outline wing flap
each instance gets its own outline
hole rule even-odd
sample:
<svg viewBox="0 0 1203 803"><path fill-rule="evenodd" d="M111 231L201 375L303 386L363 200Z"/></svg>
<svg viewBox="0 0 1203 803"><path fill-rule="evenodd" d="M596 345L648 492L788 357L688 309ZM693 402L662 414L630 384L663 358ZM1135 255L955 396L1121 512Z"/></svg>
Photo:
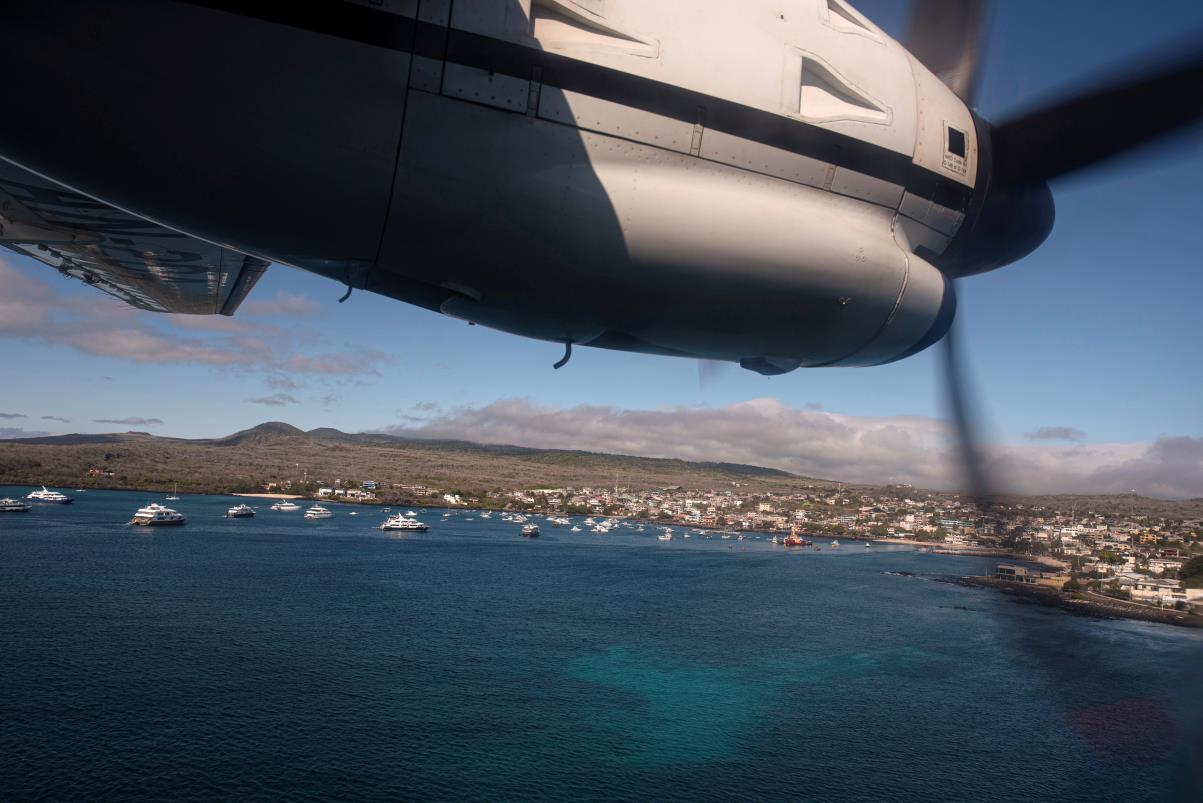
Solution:
<svg viewBox="0 0 1203 803"><path fill-rule="evenodd" d="M140 309L159 312L232 315L268 267L267 261L188 236L77 193L0 158L0 245L40 261Z"/></svg>

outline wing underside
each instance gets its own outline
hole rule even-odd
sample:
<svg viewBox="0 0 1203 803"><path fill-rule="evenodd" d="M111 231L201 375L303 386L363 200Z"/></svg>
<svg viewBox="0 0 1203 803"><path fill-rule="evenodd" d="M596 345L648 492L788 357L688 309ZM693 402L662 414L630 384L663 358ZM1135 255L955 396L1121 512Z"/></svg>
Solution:
<svg viewBox="0 0 1203 803"><path fill-rule="evenodd" d="M159 312L232 315L268 267L267 261L188 236L74 192L0 158L0 245L39 261L141 309Z"/></svg>

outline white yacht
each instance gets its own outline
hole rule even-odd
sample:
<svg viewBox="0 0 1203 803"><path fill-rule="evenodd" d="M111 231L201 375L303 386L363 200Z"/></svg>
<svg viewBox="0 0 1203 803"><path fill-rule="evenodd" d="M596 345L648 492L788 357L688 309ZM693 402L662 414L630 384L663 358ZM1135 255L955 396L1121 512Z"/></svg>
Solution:
<svg viewBox="0 0 1203 803"><path fill-rule="evenodd" d="M670 531L666 531L657 536L658 540L664 541L668 541L672 540L673 536Z"/></svg>
<svg viewBox="0 0 1203 803"><path fill-rule="evenodd" d="M327 519L332 517L333 513L328 509L320 505L314 505L305 511L304 518L309 519Z"/></svg>
<svg viewBox="0 0 1203 803"><path fill-rule="evenodd" d="M539 536L539 528L536 524L530 523L531 524L526 524L522 527L521 532L522 537L531 538Z"/></svg>
<svg viewBox="0 0 1203 803"><path fill-rule="evenodd" d="M135 525L149 526L166 525L183 525L186 521L185 516L175 510L156 503L151 503L136 512L129 523Z"/></svg>
<svg viewBox="0 0 1203 803"><path fill-rule="evenodd" d="M270 510L279 511L291 512L301 509L301 506L289 500L282 500L276 502L270 506Z"/></svg>
<svg viewBox="0 0 1203 803"><path fill-rule="evenodd" d="M27 512L32 508L28 503L21 500L10 498L4 498L0 500L0 512Z"/></svg>
<svg viewBox="0 0 1203 803"><path fill-rule="evenodd" d="M390 516L380 527L381 530L396 531L425 532L429 529L427 525L414 518L409 518L400 514Z"/></svg>
<svg viewBox="0 0 1203 803"><path fill-rule="evenodd" d="M60 492L49 490L45 485L39 490L34 491L28 494L26 498L38 503L51 504L68 504L72 502L72 498L65 495Z"/></svg>
<svg viewBox="0 0 1203 803"><path fill-rule="evenodd" d="M416 517L417 513L411 510L409 510L403 515L406 517Z"/></svg>
<svg viewBox="0 0 1203 803"><path fill-rule="evenodd" d="M226 517L231 518L247 518L254 517L256 512L253 508L244 503L234 506L227 510Z"/></svg>

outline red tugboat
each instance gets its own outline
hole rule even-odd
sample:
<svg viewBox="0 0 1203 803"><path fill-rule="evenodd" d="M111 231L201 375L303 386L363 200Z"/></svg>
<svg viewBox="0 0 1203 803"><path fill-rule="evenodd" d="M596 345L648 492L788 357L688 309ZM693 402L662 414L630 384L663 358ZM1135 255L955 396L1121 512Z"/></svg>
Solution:
<svg viewBox="0 0 1203 803"><path fill-rule="evenodd" d="M811 541L805 539L798 535L796 527L792 527L789 536L786 537L783 542L785 546L801 546L803 547L811 545Z"/></svg>

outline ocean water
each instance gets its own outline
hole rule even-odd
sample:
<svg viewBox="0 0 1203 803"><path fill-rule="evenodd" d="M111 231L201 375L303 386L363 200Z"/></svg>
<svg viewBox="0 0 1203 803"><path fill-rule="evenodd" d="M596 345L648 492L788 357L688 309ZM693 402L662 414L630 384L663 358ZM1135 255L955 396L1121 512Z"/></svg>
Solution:
<svg viewBox="0 0 1203 803"><path fill-rule="evenodd" d="M152 800L407 799L440 800L1199 800L1199 725L1203 700L1203 634L1162 625L1080 618L941 580L986 571L992 562L848 542L838 551L787 551L764 540L655 539L653 530L602 535L544 527L540 539L521 539L518 526L466 512L423 511L430 533L399 536L381 532L379 510L334 505L334 519L312 522L262 506L254 520L222 519L232 498L187 496L172 505L190 517L184 528L135 528L124 524L148 494L91 491L69 505L0 516L0 799Z"/></svg>

